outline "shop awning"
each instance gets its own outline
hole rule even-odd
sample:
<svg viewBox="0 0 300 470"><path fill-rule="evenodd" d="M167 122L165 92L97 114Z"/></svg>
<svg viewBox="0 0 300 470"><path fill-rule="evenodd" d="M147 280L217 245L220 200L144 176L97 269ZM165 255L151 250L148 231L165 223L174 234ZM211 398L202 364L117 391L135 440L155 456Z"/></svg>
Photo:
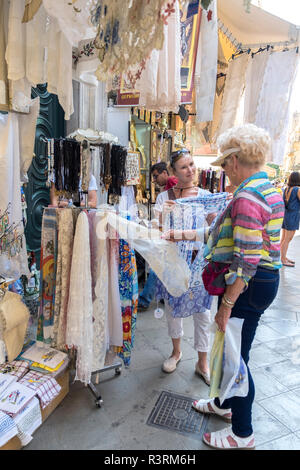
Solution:
<svg viewBox="0 0 300 470"><path fill-rule="evenodd" d="M294 25L254 5L250 5L250 13L246 12L243 0L218 0L218 18L229 31L236 40L244 46L246 45L267 44L281 42L296 42L299 35L299 29Z"/></svg>

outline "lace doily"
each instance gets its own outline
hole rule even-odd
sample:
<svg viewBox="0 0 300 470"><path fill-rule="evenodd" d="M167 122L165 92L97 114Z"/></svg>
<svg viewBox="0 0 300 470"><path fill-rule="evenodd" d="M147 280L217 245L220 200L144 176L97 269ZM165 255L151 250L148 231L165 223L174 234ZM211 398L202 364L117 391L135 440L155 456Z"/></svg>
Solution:
<svg viewBox="0 0 300 470"><path fill-rule="evenodd" d="M119 0L110 0L110 2L103 0L94 0L94 7L91 11L91 22L97 29L97 34L95 40L95 45L98 50L97 55L101 63L97 70L96 75L100 81L104 81L112 74L120 74L125 71L129 71L130 67L139 64L145 65L143 61L149 57L152 50L162 48L164 39L163 28L169 16L174 10L174 6L177 0L153 0L150 2L147 0L123 0L121 9Z"/></svg>

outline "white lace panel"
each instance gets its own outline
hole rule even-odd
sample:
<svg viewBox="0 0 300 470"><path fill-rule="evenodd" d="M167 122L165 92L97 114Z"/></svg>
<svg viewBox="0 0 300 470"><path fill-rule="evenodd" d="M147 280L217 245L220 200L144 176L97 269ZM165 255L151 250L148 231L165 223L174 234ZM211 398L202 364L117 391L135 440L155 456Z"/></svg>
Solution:
<svg viewBox="0 0 300 470"><path fill-rule="evenodd" d="M219 126L217 132L217 136L221 134L228 129L234 126L236 118L240 100L242 94L245 81L245 77L246 69L249 58L249 54L242 54L241 56L229 62L223 98L222 102L221 111L219 122Z"/></svg>
<svg viewBox="0 0 300 470"><path fill-rule="evenodd" d="M244 119L244 123L254 123L256 115L261 90L263 82L264 75L267 63L270 53L266 50L256 55L249 60L246 72L245 89Z"/></svg>
<svg viewBox="0 0 300 470"><path fill-rule="evenodd" d="M95 283L93 307L93 371L101 369L104 365L109 335L108 330L108 291L109 287L108 270L108 260L107 241L96 237L96 224L98 218L93 219L93 228L92 232L94 251L93 262L93 266L95 278Z"/></svg>
<svg viewBox="0 0 300 470"><path fill-rule="evenodd" d="M174 7L175 11L170 16L167 21L168 24L164 26L164 41L162 50L153 50L149 59L146 64L146 68L142 73L141 78L136 84L136 89L140 92L139 105L145 107L146 109L159 111L164 113L171 111L177 113L181 100L181 81L180 77L181 59L180 28L180 17L178 0L176 0Z"/></svg>
<svg viewBox="0 0 300 470"><path fill-rule="evenodd" d="M87 385L91 379L93 356L93 314L92 291L91 269L90 256L89 229L88 219L85 212L81 212L78 217L74 240L70 279L69 297L67 313L66 344L70 347L75 347L77 351L76 372L75 380L79 380Z"/></svg>
<svg viewBox="0 0 300 470"><path fill-rule="evenodd" d="M26 243L22 218L21 191L20 170L19 124L18 117L15 113L10 113L6 115L0 114L0 211L3 215L9 204L9 225L15 224L16 229L15 236L21 235L22 241L22 246L19 252L13 257L8 253L2 253L0 256L0 274L10 277L14 279L18 279L23 275L29 276L30 272L28 266Z"/></svg>
<svg viewBox="0 0 300 470"><path fill-rule="evenodd" d="M196 122L204 122L213 120L214 103L216 86L218 51L218 33L217 10L217 1L213 0L209 5L209 9L212 13L211 19L208 18L208 12L203 9L202 12L199 38L197 54L197 60L195 74L196 112Z"/></svg>
<svg viewBox="0 0 300 470"><path fill-rule="evenodd" d="M272 140L272 161L277 164L282 165L285 153L285 147L287 143L288 127L288 117L291 93L296 73L296 67L299 62L299 54L296 54L295 49L287 51L275 52L269 55L262 86L255 120L255 124L268 130Z"/></svg>
<svg viewBox="0 0 300 470"><path fill-rule="evenodd" d="M65 119L68 120L73 111L72 66L72 44L55 17L49 17L43 3L33 19L27 23L22 23L24 11L24 0L11 0L9 12L9 22L7 46L5 55L8 69L8 77L12 82L12 99L14 110L28 112L28 106L31 101L31 86L35 86L40 83L48 82L48 91L57 94L59 101L65 112Z"/></svg>

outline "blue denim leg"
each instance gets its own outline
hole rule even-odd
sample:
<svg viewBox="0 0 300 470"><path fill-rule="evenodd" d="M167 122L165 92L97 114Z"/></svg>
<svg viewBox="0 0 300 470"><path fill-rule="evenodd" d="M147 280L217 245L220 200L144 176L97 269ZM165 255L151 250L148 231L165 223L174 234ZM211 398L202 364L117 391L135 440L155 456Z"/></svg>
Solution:
<svg viewBox="0 0 300 470"><path fill-rule="evenodd" d="M145 284L142 292L140 293L138 303L139 306L148 307L151 302L154 298L156 285L157 277L153 270L150 270L148 276L147 280Z"/></svg>
<svg viewBox="0 0 300 470"><path fill-rule="evenodd" d="M221 406L218 398L215 399L215 404L222 409L231 408L232 414L232 430L237 436L244 437L251 435L253 431L252 424L252 406L255 394L255 389L253 380L248 365L250 350L261 315L271 304L275 298L278 290L279 282L279 275L278 271L271 271L263 269L258 269L256 274L250 282L247 290L240 295L232 311L231 316L244 319L242 330L241 350L241 354L247 366L249 382L249 391L247 397L232 397L231 399L225 400Z"/></svg>

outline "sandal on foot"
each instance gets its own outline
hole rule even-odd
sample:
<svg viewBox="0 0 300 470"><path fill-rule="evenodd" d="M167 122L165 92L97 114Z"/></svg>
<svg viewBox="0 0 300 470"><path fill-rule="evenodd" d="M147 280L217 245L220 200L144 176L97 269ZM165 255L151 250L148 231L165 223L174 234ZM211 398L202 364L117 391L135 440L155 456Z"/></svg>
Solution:
<svg viewBox="0 0 300 470"><path fill-rule="evenodd" d="M180 355L178 359L177 359L173 356L172 356L164 361L162 368L164 372L169 373L171 373L175 371L178 363L181 360L182 356L182 352L180 352Z"/></svg>
<svg viewBox="0 0 300 470"><path fill-rule="evenodd" d="M219 416L222 419L227 422L231 422L231 409L222 409L217 407L214 402L214 399L201 399L192 403L192 406L195 410L204 414L210 414Z"/></svg>
<svg viewBox="0 0 300 470"><path fill-rule="evenodd" d="M226 450L230 449L231 450L240 449L251 450L255 449L254 433L247 437L240 437L235 435L232 431L231 427L216 431L217 432L205 433L203 436L203 442L209 446L215 449Z"/></svg>
<svg viewBox="0 0 300 470"><path fill-rule="evenodd" d="M195 368L195 373L202 378L207 385L210 386L210 375L208 371L208 373L202 372L197 362Z"/></svg>
<svg viewBox="0 0 300 470"><path fill-rule="evenodd" d="M282 262L283 266L291 267L295 267L295 264L286 262L284 262L283 264Z"/></svg>

